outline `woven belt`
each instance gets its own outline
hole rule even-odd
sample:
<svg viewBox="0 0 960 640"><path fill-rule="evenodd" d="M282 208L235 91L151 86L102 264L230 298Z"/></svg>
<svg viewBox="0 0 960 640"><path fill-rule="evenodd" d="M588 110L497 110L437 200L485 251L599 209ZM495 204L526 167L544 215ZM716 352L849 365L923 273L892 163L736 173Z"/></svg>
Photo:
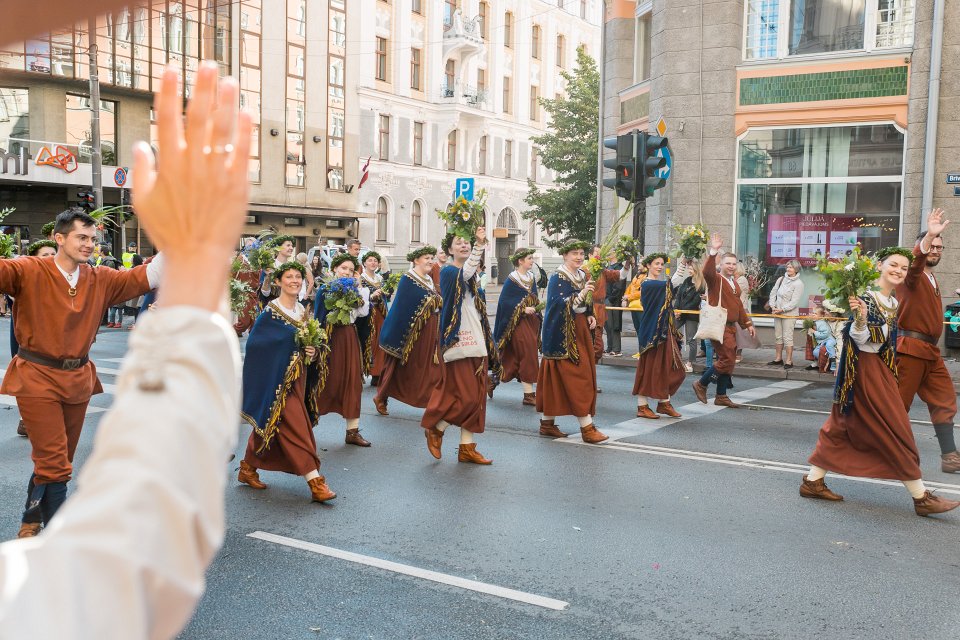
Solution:
<svg viewBox="0 0 960 640"><path fill-rule="evenodd" d="M21 347L18 351L17 356L26 361L45 366L57 369L66 370L74 370L83 366L89 362L89 357L85 355L81 358L63 359L52 358L38 353L32 352Z"/></svg>
<svg viewBox="0 0 960 640"><path fill-rule="evenodd" d="M933 345L938 345L939 340L938 339L923 333L904 329L898 329L898 335L901 336L917 339Z"/></svg>

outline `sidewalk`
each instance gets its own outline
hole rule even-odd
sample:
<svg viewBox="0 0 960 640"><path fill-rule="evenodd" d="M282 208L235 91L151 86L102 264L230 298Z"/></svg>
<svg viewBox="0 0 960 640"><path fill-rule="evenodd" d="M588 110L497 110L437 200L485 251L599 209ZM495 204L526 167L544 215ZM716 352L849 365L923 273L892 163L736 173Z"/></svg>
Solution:
<svg viewBox="0 0 960 640"><path fill-rule="evenodd" d="M797 347L794 352L794 369L786 370L781 366L773 366L765 364L774 359L775 351L773 347L742 351L743 361L736 366L735 375L758 378L796 380L834 384L833 374L820 374L817 370L807 371L803 369L810 363L804 359L804 349ZM636 367L637 360L631 357L639 350L634 331L624 331L622 335L623 357L604 356L601 363L609 366ZM945 358L945 363L954 383L955 389L960 393L960 361L954 358ZM704 357L693 363L694 372L699 373L705 369ZM687 353L686 348L682 349L685 358Z"/></svg>

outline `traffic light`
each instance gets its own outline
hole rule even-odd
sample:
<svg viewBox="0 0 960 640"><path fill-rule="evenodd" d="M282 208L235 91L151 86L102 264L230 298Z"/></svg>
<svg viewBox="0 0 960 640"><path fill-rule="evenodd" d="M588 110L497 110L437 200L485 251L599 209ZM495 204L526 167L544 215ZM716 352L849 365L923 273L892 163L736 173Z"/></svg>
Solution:
<svg viewBox="0 0 960 640"><path fill-rule="evenodd" d="M89 212L94 210L95 206L95 197L93 192L85 189L78 189L77 196L79 202L79 206Z"/></svg>
<svg viewBox="0 0 960 640"><path fill-rule="evenodd" d="M616 149L616 157L603 160L604 167L615 171L615 178L604 178L602 182L604 186L615 189L617 196L631 202L635 201L637 180L637 153L639 132L635 131L628 134L623 134L615 137L611 136L604 139L604 148Z"/></svg>
<svg viewBox="0 0 960 640"><path fill-rule="evenodd" d="M657 189L663 188L667 181L656 174L666 165L666 161L661 151L667 147L668 141L666 137L642 133L640 143L638 165L642 174L642 185L638 195L643 198L651 197Z"/></svg>

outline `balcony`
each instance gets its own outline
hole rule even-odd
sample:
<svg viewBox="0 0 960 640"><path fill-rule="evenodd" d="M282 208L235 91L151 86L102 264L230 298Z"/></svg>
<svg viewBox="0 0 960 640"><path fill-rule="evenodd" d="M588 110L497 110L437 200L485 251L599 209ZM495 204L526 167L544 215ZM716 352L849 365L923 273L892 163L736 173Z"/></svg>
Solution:
<svg viewBox="0 0 960 640"><path fill-rule="evenodd" d="M462 61L474 55L480 54L486 49L482 35L482 18L478 16L470 19L464 19L459 9L444 18L443 54L446 59L457 55Z"/></svg>
<svg viewBox="0 0 960 640"><path fill-rule="evenodd" d="M442 85L440 93L440 98L443 103L452 104L458 104L479 109L484 109L488 98L486 91L459 82L455 82L452 86L446 83Z"/></svg>

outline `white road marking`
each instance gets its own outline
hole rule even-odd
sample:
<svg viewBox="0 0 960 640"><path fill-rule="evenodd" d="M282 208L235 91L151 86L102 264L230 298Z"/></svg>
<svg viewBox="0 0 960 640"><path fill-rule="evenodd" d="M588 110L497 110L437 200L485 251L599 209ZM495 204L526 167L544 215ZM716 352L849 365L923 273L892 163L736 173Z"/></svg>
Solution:
<svg viewBox="0 0 960 640"><path fill-rule="evenodd" d="M6 395L0 395L0 406L8 406L17 407L16 397ZM106 408L89 405L85 415L95 414L104 412L109 409ZM117 387L113 384L103 383L101 380L101 385L105 394L114 394ZM98 374L111 375L119 374L119 370L106 368L102 369L98 367L97 370ZM0 378L5 375L6 369L0 367Z"/></svg>
<svg viewBox="0 0 960 640"><path fill-rule="evenodd" d="M614 442L625 438L652 433L660 429L677 423L684 420L699 418L713 414L725 408L711 403L705 404L697 402L677 408L682 418L670 418L663 416L658 420L635 418L607 427L602 427L601 431L610 438L607 442ZM782 380L771 384L742 391L730 395L731 400L740 404L744 404L789 391L793 391L808 386L809 382L789 380ZM580 436L578 432L568 437L573 441L580 441Z"/></svg>
<svg viewBox="0 0 960 640"><path fill-rule="evenodd" d="M805 474L809 471L809 465L704 452L630 443L618 442L614 444L589 445L602 449L608 449L634 453L677 458L749 468ZM897 481L846 476L841 474L829 473L830 476L858 482L903 487L902 483ZM929 488L936 489L941 493L960 495L960 485L924 480L924 484ZM557 441L572 444L579 444L574 440L558 439Z"/></svg>
<svg viewBox="0 0 960 640"><path fill-rule="evenodd" d="M830 415L830 411L815 410L789 407L785 407L768 405L763 405L750 403L745 406L747 406L755 408L780 411L793 412L807 413L825 415ZM911 423L921 425L932 425L933 423L929 421L910 419Z"/></svg>
<svg viewBox="0 0 960 640"><path fill-rule="evenodd" d="M257 531L247 534L250 537L339 559L452 586L559 611L566 610L570 603L554 599L477 581L372 557L265 532Z"/></svg>

